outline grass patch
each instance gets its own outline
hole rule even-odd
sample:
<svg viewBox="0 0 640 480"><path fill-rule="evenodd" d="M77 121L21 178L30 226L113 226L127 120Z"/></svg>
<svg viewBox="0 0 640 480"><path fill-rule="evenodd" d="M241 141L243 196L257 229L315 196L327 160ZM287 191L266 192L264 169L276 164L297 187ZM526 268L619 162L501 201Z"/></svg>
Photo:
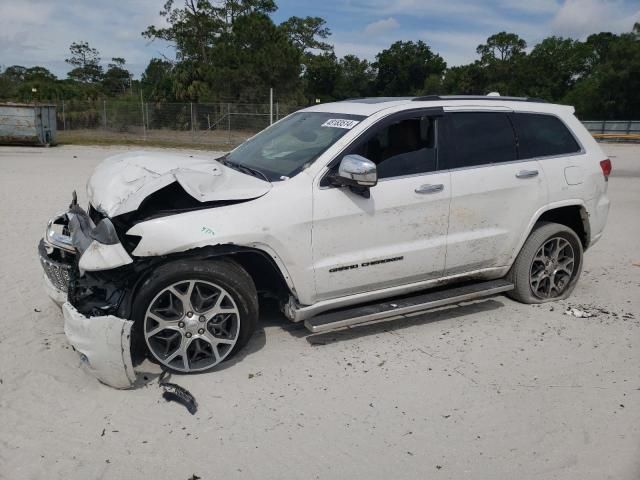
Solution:
<svg viewBox="0 0 640 480"><path fill-rule="evenodd" d="M253 132L238 131L229 133L224 131L190 132L167 130L151 130L145 133L141 132L118 132L97 129L95 130L70 130L57 132L57 143L61 145L93 145L106 146L119 145L149 147L180 148L227 151L235 147L251 136Z"/></svg>

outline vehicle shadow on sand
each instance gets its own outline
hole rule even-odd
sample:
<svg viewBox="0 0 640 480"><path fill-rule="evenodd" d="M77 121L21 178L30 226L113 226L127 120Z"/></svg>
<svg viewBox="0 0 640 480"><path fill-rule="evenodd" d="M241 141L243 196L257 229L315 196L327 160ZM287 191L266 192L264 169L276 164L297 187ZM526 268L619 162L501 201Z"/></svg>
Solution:
<svg viewBox="0 0 640 480"><path fill-rule="evenodd" d="M305 328L303 322L297 323L292 323L283 316L275 302L264 302L261 306L260 318L252 337L246 346L239 351L231 358L211 369L200 372L173 374L176 379L186 375L204 375L221 371L232 368L251 355L261 350L266 344L266 328L276 327L285 331L296 338L305 339L310 345L319 346L348 341L368 336L397 331L412 327L436 322L461 318L471 314L492 312L504 307L504 302L495 298L450 306L393 319L386 319L373 323L323 333L313 334ZM146 359L141 365L136 367L137 377L134 388L144 387L158 380L162 374L162 367Z"/></svg>
<svg viewBox="0 0 640 480"><path fill-rule="evenodd" d="M195 375L206 375L225 370L232 367L241 362L247 357L260 350L266 345L266 335L264 329L265 325L260 319L249 342L229 359L210 369L191 373L179 372L167 373L164 377L171 376L176 380L181 377ZM133 386L134 389L141 388L158 381L163 374L163 367L153 361L148 357L135 367L136 374L137 378ZM281 321L286 321L283 316Z"/></svg>

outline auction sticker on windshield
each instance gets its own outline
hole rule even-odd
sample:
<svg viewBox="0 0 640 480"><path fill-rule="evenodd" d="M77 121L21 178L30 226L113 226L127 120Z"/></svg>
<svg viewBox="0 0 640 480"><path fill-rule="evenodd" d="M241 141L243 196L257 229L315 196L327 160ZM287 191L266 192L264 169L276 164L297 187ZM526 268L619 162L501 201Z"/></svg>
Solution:
<svg viewBox="0 0 640 480"><path fill-rule="evenodd" d="M356 120L344 119L329 119L320 126L325 127L331 127L336 128L351 129L360 122Z"/></svg>

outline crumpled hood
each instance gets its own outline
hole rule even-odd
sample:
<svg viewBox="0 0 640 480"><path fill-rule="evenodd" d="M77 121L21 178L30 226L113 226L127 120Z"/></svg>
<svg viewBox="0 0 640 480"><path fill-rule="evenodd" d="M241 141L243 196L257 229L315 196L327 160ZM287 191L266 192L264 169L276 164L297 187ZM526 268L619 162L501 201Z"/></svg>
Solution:
<svg viewBox="0 0 640 480"><path fill-rule="evenodd" d="M87 183L87 195L92 206L108 216L112 217L136 210L145 198L154 192L172 183L177 181L187 193L200 202L217 201L250 200L266 194L271 188L271 183L234 170L219 163L204 155L196 156L164 152L139 151L120 154L108 158L98 165Z"/></svg>

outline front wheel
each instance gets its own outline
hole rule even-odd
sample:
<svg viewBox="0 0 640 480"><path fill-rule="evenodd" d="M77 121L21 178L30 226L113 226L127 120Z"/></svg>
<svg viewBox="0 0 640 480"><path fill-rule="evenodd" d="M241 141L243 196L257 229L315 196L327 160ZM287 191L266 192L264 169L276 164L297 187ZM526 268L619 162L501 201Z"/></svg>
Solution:
<svg viewBox="0 0 640 480"><path fill-rule="evenodd" d="M142 285L136 298L133 314L136 325L136 336L139 342L143 339L147 349L153 359L170 370L180 372L195 372L210 369L231 356L247 343L256 326L258 315L257 295L252 279L242 268L232 261L219 259L207 261L177 261L159 267Z"/></svg>
<svg viewBox="0 0 640 480"><path fill-rule="evenodd" d="M564 299L568 297L574 289L582 269L583 257L583 248L580 239L574 231L568 227L560 224L547 222L539 222L526 241L516 259L507 277L514 285L515 289L507 293L509 297L526 304L541 303Z"/></svg>

